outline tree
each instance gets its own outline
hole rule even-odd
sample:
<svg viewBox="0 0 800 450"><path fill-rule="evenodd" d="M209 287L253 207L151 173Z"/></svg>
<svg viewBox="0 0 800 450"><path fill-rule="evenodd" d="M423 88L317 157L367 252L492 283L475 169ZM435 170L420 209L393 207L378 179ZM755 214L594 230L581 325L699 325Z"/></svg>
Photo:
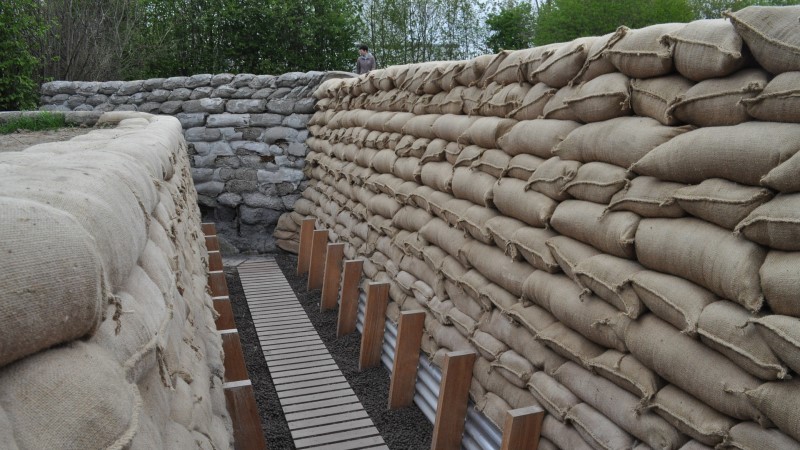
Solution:
<svg viewBox="0 0 800 450"><path fill-rule="evenodd" d="M557 42L564 42L585 36L598 36L614 31L619 25L625 25L631 28L639 28L654 24L674 22L688 22L694 18L694 14L687 0L548 0L540 6L537 16L534 42L537 46Z"/></svg>
<svg viewBox="0 0 800 450"><path fill-rule="evenodd" d="M535 16L531 4L525 2L517 4L510 4L494 13L490 13L486 20L486 25L489 31L489 36L487 40L487 46L495 53L505 50L512 50L530 47L533 43L535 24Z"/></svg>
<svg viewBox="0 0 800 450"><path fill-rule="evenodd" d="M46 30L45 24L39 19L36 3L32 0L4 0L0 5L0 110L11 110L34 109L38 103L38 72L41 61L31 52L31 43L37 42L42 36Z"/></svg>
<svg viewBox="0 0 800 450"><path fill-rule="evenodd" d="M754 5L771 6L782 6L798 4L798 0L691 0L690 3L696 19L706 19L721 18L724 11L736 11L746 7Z"/></svg>

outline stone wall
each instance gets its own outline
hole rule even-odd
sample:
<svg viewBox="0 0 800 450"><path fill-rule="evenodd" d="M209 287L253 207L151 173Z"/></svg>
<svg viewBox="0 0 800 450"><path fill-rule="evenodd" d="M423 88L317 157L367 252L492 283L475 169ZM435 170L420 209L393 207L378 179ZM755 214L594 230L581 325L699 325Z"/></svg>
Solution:
<svg viewBox="0 0 800 450"><path fill-rule="evenodd" d="M291 210L303 187L307 132L306 127L316 101L311 95L319 84L327 79L351 76L341 72L293 72L277 76L245 74L205 74L189 76L130 81L83 82L79 81L54 81L41 86L41 109L49 111L133 111L176 116L182 124L192 160L192 172L204 218L216 222L221 244L225 253L246 252L269 252L275 249L272 231L282 212Z"/></svg>

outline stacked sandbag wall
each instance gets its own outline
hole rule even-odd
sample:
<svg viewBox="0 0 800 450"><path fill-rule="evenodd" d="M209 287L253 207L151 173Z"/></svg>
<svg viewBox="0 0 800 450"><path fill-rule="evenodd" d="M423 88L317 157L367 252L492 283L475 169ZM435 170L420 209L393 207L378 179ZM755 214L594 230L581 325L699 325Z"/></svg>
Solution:
<svg viewBox="0 0 800 450"><path fill-rule="evenodd" d="M41 85L41 110L84 114L90 117L104 111L135 111L177 117L181 122L191 157L192 173L205 219L215 222L223 251L228 254L238 252L268 252L276 250L271 234L278 218L283 212L290 210L304 187L302 170L306 153L307 123L312 113L315 101L312 94L322 81L330 78L352 75L339 72L292 72L281 75L223 74L203 74L129 81L54 81Z"/></svg>
<svg viewBox="0 0 800 450"><path fill-rule="evenodd" d="M106 113L99 121L116 127L93 131L68 141L35 145L19 152L0 153L0 203L4 204L0 220L4 235L0 245L4 271L0 287L0 448L148 449L175 448L230 449L233 435L222 386L224 371L221 339L214 324L215 314L207 288L207 255L200 227L200 216L185 143L178 119L141 113Z"/></svg>
<svg viewBox="0 0 800 450"><path fill-rule="evenodd" d="M427 315L423 349L438 365L447 350L477 350L471 396L481 410L500 427L507 409L539 404L547 410L540 449L800 448L800 426L795 409L800 402L800 174L800 7L772 8L749 7L724 19L659 25L541 47L482 56L468 61L436 62L390 67L353 79L328 81L317 90L318 110L309 123L308 187L292 212L280 218L275 236L284 248L296 248L299 221L311 216L344 246L347 258L363 258L366 280L390 282L389 316L395 321L402 310L424 309Z"/></svg>

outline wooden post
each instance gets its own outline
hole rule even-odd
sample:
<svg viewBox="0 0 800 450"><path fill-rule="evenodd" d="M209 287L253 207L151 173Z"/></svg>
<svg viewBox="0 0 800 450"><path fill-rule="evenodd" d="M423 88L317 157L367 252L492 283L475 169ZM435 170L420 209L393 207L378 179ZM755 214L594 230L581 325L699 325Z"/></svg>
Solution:
<svg viewBox="0 0 800 450"><path fill-rule="evenodd" d="M223 345L224 357L224 366L225 370L224 377L224 382L238 381L250 379L248 373L245 363L243 352L237 329L220 330Z"/></svg>
<svg viewBox="0 0 800 450"><path fill-rule="evenodd" d="M413 400L419 360L420 349L425 317L424 311L405 311L400 314L393 367L391 374L389 398L389 409L396 409L410 406Z"/></svg>
<svg viewBox="0 0 800 450"><path fill-rule="evenodd" d="M266 450L267 446L261 426L260 417L253 390L250 380L223 383L227 408L231 418L233 428L234 450ZM278 405L269 405L274 408Z"/></svg>
<svg viewBox="0 0 800 450"><path fill-rule="evenodd" d="M468 397L472 376L473 366L477 354L473 351L458 351L447 353L445 357L433 433L431 450L460 450L466 416Z"/></svg>
<svg viewBox="0 0 800 450"><path fill-rule="evenodd" d="M389 283L370 283L368 286L363 330L360 348L359 363L359 370L363 370L374 367L379 365L385 329L386 313L388 302Z"/></svg>
<svg viewBox="0 0 800 450"><path fill-rule="evenodd" d="M309 266L309 273L307 283L307 290L320 289L323 283L324 267L328 241L328 230L314 230L312 237L311 256Z"/></svg>
<svg viewBox="0 0 800 450"><path fill-rule="evenodd" d="M298 254L298 258L297 275L301 275L307 273L309 268L311 249L315 220L316 219L310 218L302 220L301 224L299 245Z"/></svg>
<svg viewBox="0 0 800 450"><path fill-rule="evenodd" d="M215 271L209 272L208 277L208 286L210 289L212 297L227 296L229 295L225 275L223 271L219 270L220 271Z"/></svg>
<svg viewBox="0 0 800 450"><path fill-rule="evenodd" d="M205 241L207 249L207 251L219 251L220 249L218 238L216 235L208 235L206 236L205 237Z"/></svg>
<svg viewBox="0 0 800 450"><path fill-rule="evenodd" d="M339 284L342 272L342 266L344 247L344 243L328 243L326 256L320 307L320 311L323 311L335 308L337 303L337 297L339 289Z"/></svg>
<svg viewBox="0 0 800 450"><path fill-rule="evenodd" d="M230 299L227 297L217 297L213 299L213 306L219 315L215 322L217 329L222 330L236 328L233 314Z"/></svg>
<svg viewBox="0 0 800 450"><path fill-rule="evenodd" d="M205 236L216 235L216 228L214 223L212 222L204 222L206 223L201 223L201 230Z"/></svg>
<svg viewBox="0 0 800 450"><path fill-rule="evenodd" d="M209 251L208 253L209 271L219 271L223 270L223 262L221 257L221 253L218 251Z"/></svg>
<svg viewBox="0 0 800 450"><path fill-rule="evenodd" d="M531 406L508 411L504 426L501 450L537 450L540 438L542 423L544 416L544 410L537 406Z"/></svg>
<svg viewBox="0 0 800 450"><path fill-rule="evenodd" d="M337 338L355 331L356 327L358 308L358 289L363 266L363 260L349 260L344 262L344 276L340 296L341 302L338 316L337 327Z"/></svg>

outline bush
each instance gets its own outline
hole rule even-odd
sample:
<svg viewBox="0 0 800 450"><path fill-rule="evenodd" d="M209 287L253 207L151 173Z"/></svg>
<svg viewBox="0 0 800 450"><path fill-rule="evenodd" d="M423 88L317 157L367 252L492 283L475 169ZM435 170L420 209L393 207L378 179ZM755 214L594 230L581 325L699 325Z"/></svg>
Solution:
<svg viewBox="0 0 800 450"><path fill-rule="evenodd" d="M31 53L30 44L43 35L45 28L38 18L36 1L31 0L4 0L0 5L0 110L14 110L35 109L38 102L38 85L36 76L40 61Z"/></svg>

